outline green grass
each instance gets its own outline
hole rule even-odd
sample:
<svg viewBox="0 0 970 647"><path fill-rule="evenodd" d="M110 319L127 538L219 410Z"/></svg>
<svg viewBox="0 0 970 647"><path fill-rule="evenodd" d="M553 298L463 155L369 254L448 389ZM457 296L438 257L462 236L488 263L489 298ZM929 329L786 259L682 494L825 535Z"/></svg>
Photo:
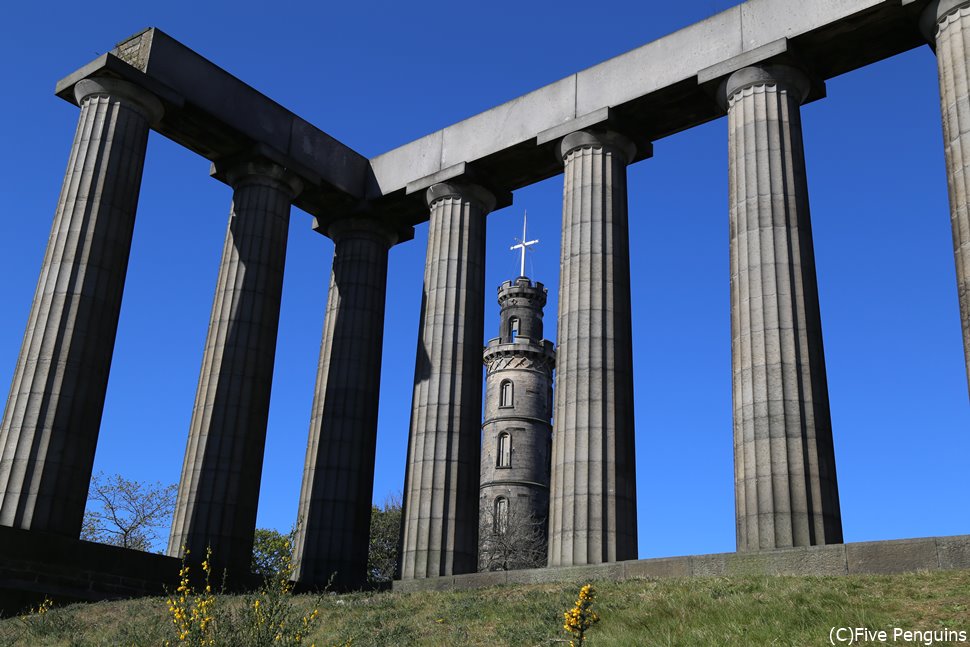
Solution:
<svg viewBox="0 0 970 647"><path fill-rule="evenodd" d="M831 626L863 626L875 629L939 630L943 628L970 631L970 570L882 576L814 577L774 577L752 576L728 578L594 582L597 593L594 607L603 619L589 631L588 646L677 645L828 645ZM579 584L550 584L507 586L464 592L378 593L292 597L291 602L301 614L319 607L321 619L308 642L320 647L334 645L438 645L458 647L473 645L566 645L569 637L562 629L562 613L575 602ZM0 621L0 645L65 646L161 645L170 634L165 599L156 599L69 605L27 619L13 618ZM219 596L216 608L241 607L243 598Z"/></svg>

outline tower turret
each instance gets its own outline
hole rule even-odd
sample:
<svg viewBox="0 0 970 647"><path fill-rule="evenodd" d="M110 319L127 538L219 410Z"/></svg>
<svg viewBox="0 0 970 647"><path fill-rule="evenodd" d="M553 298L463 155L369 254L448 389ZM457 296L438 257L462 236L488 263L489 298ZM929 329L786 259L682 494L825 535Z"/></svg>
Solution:
<svg viewBox="0 0 970 647"><path fill-rule="evenodd" d="M543 339L543 310L548 294L544 285L523 276L502 284L497 292L500 309L500 336L489 341L483 356L486 372L485 416L483 430L480 490L480 535L479 570L505 570L545 565L552 431L552 390L555 352L553 343Z"/></svg>

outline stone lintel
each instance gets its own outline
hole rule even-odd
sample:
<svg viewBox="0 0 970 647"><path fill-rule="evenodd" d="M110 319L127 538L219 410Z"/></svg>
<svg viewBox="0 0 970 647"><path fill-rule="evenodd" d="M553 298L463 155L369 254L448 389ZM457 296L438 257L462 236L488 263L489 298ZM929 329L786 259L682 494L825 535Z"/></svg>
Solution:
<svg viewBox="0 0 970 647"><path fill-rule="evenodd" d="M257 148L261 149L264 155L303 178L307 187L295 204L313 215L332 212L364 197L371 174L368 159L156 28L149 28L120 43L117 47L59 81L54 93L74 104L73 86L85 78L106 76L124 79L157 96L165 106L165 116L153 127L156 131L211 161L217 161Z"/></svg>
<svg viewBox="0 0 970 647"><path fill-rule="evenodd" d="M388 217L412 226L429 218L418 196L422 180L463 163L473 165L503 190L510 191L561 174L561 165L549 153L554 141L539 144L568 122L577 129L584 118L594 121L615 111L631 129L625 134L638 143L639 155L646 154L645 144L723 116L712 96L716 93L716 80L698 84L698 69L704 80L737 65L751 65L753 59L789 56L794 46L820 80L830 78L924 44L915 22L925 0L844 0L820 3L793 3L782 0L746 2L433 133L368 160L156 28L142 31L59 83L57 93L73 103L70 90L78 80L98 73L155 83L143 86L166 102L184 103L184 109L173 110L170 104L156 131L211 160L263 143L293 160L286 168L304 167L322 178L322 184L305 188L295 205L325 220L350 214L359 199L373 200ZM819 83L809 101L825 95Z"/></svg>

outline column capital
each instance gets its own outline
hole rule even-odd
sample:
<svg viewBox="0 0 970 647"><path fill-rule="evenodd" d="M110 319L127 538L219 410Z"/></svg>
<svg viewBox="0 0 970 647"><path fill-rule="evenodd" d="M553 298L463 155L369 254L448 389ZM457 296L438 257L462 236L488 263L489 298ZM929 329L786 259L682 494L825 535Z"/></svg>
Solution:
<svg viewBox="0 0 970 647"><path fill-rule="evenodd" d="M164 113L164 108L160 100L152 93L130 82L119 79L104 77L98 77L80 80L74 87L74 95L78 106L82 106L83 101L92 96L108 96L126 103L143 115L150 125L155 125L160 121Z"/></svg>
<svg viewBox="0 0 970 647"><path fill-rule="evenodd" d="M565 136L559 146L560 157L564 161L568 154L575 149L585 147L600 147L609 148L623 155L625 163L629 164L635 157L637 149L636 145L627 137L615 131L609 130L595 130L591 129L576 131Z"/></svg>
<svg viewBox="0 0 970 647"><path fill-rule="evenodd" d="M287 193L292 200L303 191L304 183L297 175L280 165L260 157L250 157L242 159L233 160L227 163L213 163L214 174L224 176L226 181L234 190L246 185L257 184L274 186Z"/></svg>
<svg viewBox="0 0 970 647"><path fill-rule="evenodd" d="M733 96L746 88L761 85L776 85L793 92L797 95L800 103L805 101L811 90L811 79L799 69L790 65L772 64L745 67L731 74L724 83L718 98L723 108L727 106Z"/></svg>
<svg viewBox="0 0 970 647"><path fill-rule="evenodd" d="M388 249L400 241L400 234L374 218L348 217L333 222L328 225L325 234L336 243L352 238L365 238L379 241Z"/></svg>
<svg viewBox="0 0 970 647"><path fill-rule="evenodd" d="M495 208L497 200L495 194L479 184L463 181L448 181L434 184L428 188L425 194L425 199L428 206L432 207L435 202L448 197L457 197L463 200L478 202L486 213L490 212Z"/></svg>
<svg viewBox="0 0 970 647"><path fill-rule="evenodd" d="M935 50L936 36L937 28L944 18L962 8L970 6L970 0L932 0L925 8L920 15L919 22L919 28L921 33Z"/></svg>

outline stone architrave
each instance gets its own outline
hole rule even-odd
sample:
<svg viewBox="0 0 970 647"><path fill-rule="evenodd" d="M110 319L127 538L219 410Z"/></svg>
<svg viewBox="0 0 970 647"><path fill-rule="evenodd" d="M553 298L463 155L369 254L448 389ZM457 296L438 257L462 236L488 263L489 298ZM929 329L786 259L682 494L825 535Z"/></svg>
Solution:
<svg viewBox="0 0 970 647"><path fill-rule="evenodd" d="M374 220L356 218L338 221L327 230L335 246L299 509L295 549L295 577L303 584L318 587L330 584L338 590L359 589L366 581L375 456L389 247L395 243L398 237Z"/></svg>
<svg viewBox="0 0 970 647"><path fill-rule="evenodd" d="M549 566L566 566L619 561L637 558L637 529L629 244L626 181L626 168L636 152L632 141L614 132L578 131L566 136L559 148L565 166L559 304L557 364L549 521Z"/></svg>
<svg viewBox="0 0 970 647"><path fill-rule="evenodd" d="M239 163L225 173L234 193L219 273L167 554L180 557L186 547L197 560L211 547L214 572L226 569L232 576L249 574L274 364L291 199L301 191L301 181L273 163L256 160Z"/></svg>
<svg viewBox="0 0 970 647"><path fill-rule="evenodd" d="M968 384L970 387L970 174L967 169L970 162L970 64L968 60L970 44L970 3L965 0L940 0L932 2L925 10L921 22L925 36L934 44L937 57L943 127L944 150L947 170L951 224Z"/></svg>
<svg viewBox="0 0 970 647"><path fill-rule="evenodd" d="M403 506L401 568L402 580L473 572L477 570L478 500L483 368L481 359L484 325L485 216L495 207L495 197L480 186L458 182L433 184L425 194L430 210L429 236L417 354Z"/></svg>
<svg viewBox="0 0 970 647"><path fill-rule="evenodd" d="M799 107L809 93L808 77L792 67L770 65L740 69L727 79L722 99L727 102L729 137L730 266L737 548L742 551L843 542L825 367Z"/></svg>
<svg viewBox="0 0 970 647"><path fill-rule="evenodd" d="M80 532L103 410L130 251L149 130L161 117L164 109L157 98L131 83L107 77L79 81L73 90L81 112L44 259L0 431L0 525L77 537Z"/></svg>

